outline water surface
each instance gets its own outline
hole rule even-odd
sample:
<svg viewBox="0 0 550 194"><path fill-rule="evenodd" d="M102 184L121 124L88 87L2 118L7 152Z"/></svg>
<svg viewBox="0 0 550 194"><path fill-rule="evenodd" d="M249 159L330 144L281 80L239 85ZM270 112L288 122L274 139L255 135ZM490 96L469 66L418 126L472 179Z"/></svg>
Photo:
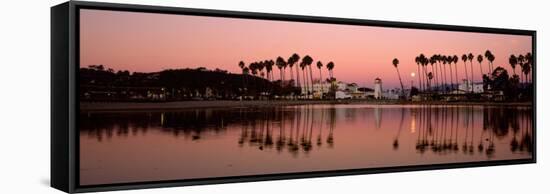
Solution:
<svg viewBox="0 0 550 194"><path fill-rule="evenodd" d="M237 108L191 109L163 112L157 111L145 112L92 112L80 114L80 184L84 185L201 178L295 172L432 164L513 159L527 159L532 157L532 108L524 106L474 106L352 105L301 105L292 106L261 108Z"/></svg>

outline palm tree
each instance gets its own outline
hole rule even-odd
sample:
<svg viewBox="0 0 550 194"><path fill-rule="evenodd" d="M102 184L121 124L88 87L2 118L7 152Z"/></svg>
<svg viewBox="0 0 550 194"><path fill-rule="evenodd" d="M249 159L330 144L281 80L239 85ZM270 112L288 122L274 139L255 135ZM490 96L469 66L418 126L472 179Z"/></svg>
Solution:
<svg viewBox="0 0 550 194"><path fill-rule="evenodd" d="M268 77L268 80L271 82L273 78L272 71L274 63L273 60L268 60L266 64L266 69Z"/></svg>
<svg viewBox="0 0 550 194"><path fill-rule="evenodd" d="M527 83L529 73L531 72L531 65L532 61L529 61L525 63L522 66L522 72L524 73L525 77L525 83ZM526 59L529 60L533 60L531 59Z"/></svg>
<svg viewBox="0 0 550 194"><path fill-rule="evenodd" d="M471 92L473 92L473 86L475 79L474 81L473 73L474 75L473 68L473 64L472 62L474 58L474 55L471 53L468 54L468 59L471 65L471 75L470 75L472 79L471 78L471 83L472 87L471 88Z"/></svg>
<svg viewBox="0 0 550 194"><path fill-rule="evenodd" d="M295 63L296 62L292 60L294 59L292 56L288 58L287 61L287 65L289 66L290 74L290 80L294 80L293 69L293 67ZM293 85L291 86L294 86L294 82Z"/></svg>
<svg viewBox="0 0 550 194"><path fill-rule="evenodd" d="M530 73L532 68L533 62L533 57L531 53L529 52L525 55L526 65L528 65L529 66L527 70L528 70L528 74ZM532 80L531 76L528 76L528 82L531 78Z"/></svg>
<svg viewBox="0 0 550 194"><path fill-rule="evenodd" d="M417 66L418 82L420 90L422 90L422 82L420 69L421 61L420 55L416 57L415 58L415 62L417 65Z"/></svg>
<svg viewBox="0 0 550 194"><path fill-rule="evenodd" d="M428 58L423 55L422 56L422 60L421 58L422 64L422 65L424 73L425 85L427 86L424 88L429 90L431 87L427 74L428 74L427 64L428 66L429 62Z"/></svg>
<svg viewBox="0 0 550 194"><path fill-rule="evenodd" d="M431 72L428 73L428 78L430 81L431 83L431 81L434 77L433 73Z"/></svg>
<svg viewBox="0 0 550 194"><path fill-rule="evenodd" d="M285 61L285 60L281 57L280 56L276 58L276 62L275 62L277 67L278 67L280 71L281 87L283 87L284 78L283 75L283 70L282 70L286 62Z"/></svg>
<svg viewBox="0 0 550 194"><path fill-rule="evenodd" d="M438 82L437 69L437 64L435 67L435 72L434 69L434 65L436 62L436 56L434 55L432 55L429 60L429 62L432 68L432 72L434 72L434 75L433 73L435 80L435 87L437 90L438 86Z"/></svg>
<svg viewBox="0 0 550 194"><path fill-rule="evenodd" d="M480 68L480 73L482 77L484 73L483 74L482 63L484 58L483 57L480 53L477 57L477 60L479 64Z"/></svg>
<svg viewBox="0 0 550 194"><path fill-rule="evenodd" d="M453 64L454 62L455 68L455 78L457 86L457 91L458 89L459 82L458 79L458 69L457 67L458 57L457 55L453 55L452 60Z"/></svg>
<svg viewBox="0 0 550 194"><path fill-rule="evenodd" d="M398 67L399 61L397 58L394 58L392 62L393 65L396 69L400 83L401 88L402 98L404 95L404 89L403 84L401 79L400 74Z"/></svg>
<svg viewBox="0 0 550 194"><path fill-rule="evenodd" d="M313 59L308 55L307 55L302 59L302 63L305 69L306 66L309 67L310 87L312 93L313 91L313 81L311 73L312 73L311 66L312 62L313 64ZM308 96L309 98L309 94L308 93ZM305 76L304 79L306 79ZM309 91L307 92L309 93Z"/></svg>
<svg viewBox="0 0 550 194"><path fill-rule="evenodd" d="M289 57L288 61L287 61L290 67L292 68L295 64L297 62L300 60L300 56L298 54L294 53ZM300 86L300 79L298 66L296 66L296 86ZM291 72L291 77L293 76L292 73L292 69Z"/></svg>
<svg viewBox="0 0 550 194"><path fill-rule="evenodd" d="M329 63L327 63L326 67L329 73L330 81L329 79L330 83L330 88L329 90L330 92L333 87L333 69L335 65L331 60Z"/></svg>
<svg viewBox="0 0 550 194"><path fill-rule="evenodd" d="M258 68L260 76L260 77L264 78L265 73L264 75L263 70L264 69L266 65L266 61L260 61L258 64Z"/></svg>
<svg viewBox="0 0 550 194"><path fill-rule="evenodd" d="M321 98L322 100L323 92L323 85L322 81L323 81L322 77L322 73L321 68L322 70L323 65L321 61L318 61L316 65L319 70L319 83L321 87Z"/></svg>
<svg viewBox="0 0 550 194"><path fill-rule="evenodd" d="M489 74L492 74L494 68L493 66L493 62L495 59L495 57L490 50L486 50L485 54L484 54L487 59L489 62L490 71Z"/></svg>
<svg viewBox="0 0 550 194"><path fill-rule="evenodd" d="M440 58L443 68L444 85L444 92L447 93L447 86L446 71L447 57L444 55L443 54Z"/></svg>
<svg viewBox="0 0 550 194"><path fill-rule="evenodd" d="M452 82L454 82L453 79L452 67L453 57L449 55L448 57L447 55L447 60L446 58L448 65L449 63L450 75L451 87L451 91L452 93L454 83Z"/></svg>
<svg viewBox="0 0 550 194"><path fill-rule="evenodd" d="M513 72L515 76L516 74L515 69L518 62L518 61L516 56L512 54L509 58L509 63L513 69Z"/></svg>
<svg viewBox="0 0 550 194"><path fill-rule="evenodd" d="M334 64L331 60L329 63L327 63L326 67L329 72L329 75L332 81L333 76L333 72Z"/></svg>
<svg viewBox="0 0 550 194"><path fill-rule="evenodd" d="M468 82L468 72L466 62L468 60L468 56L465 54L463 54L461 58L464 63L465 73L465 78L467 84Z"/></svg>
<svg viewBox="0 0 550 194"><path fill-rule="evenodd" d="M517 62L520 66L522 68L522 72L524 72L525 67L524 66L525 57L524 56L520 54L517 58ZM524 79L526 78L523 78L525 76L522 76L523 83L524 82L525 84L525 80Z"/></svg>

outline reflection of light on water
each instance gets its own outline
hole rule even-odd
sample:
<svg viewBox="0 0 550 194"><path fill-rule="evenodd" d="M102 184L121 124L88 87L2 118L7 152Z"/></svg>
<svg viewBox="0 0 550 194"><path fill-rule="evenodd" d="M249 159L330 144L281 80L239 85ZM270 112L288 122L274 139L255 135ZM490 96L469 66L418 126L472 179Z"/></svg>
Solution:
<svg viewBox="0 0 550 194"><path fill-rule="evenodd" d="M161 119L160 123L161 121L161 126L165 125L164 124L164 115L165 117L164 113L161 113L161 118L159 119Z"/></svg>
<svg viewBox="0 0 550 194"><path fill-rule="evenodd" d="M416 112L412 112L411 110L411 122L410 126L411 125L410 129L411 131L409 132L414 133L416 132Z"/></svg>

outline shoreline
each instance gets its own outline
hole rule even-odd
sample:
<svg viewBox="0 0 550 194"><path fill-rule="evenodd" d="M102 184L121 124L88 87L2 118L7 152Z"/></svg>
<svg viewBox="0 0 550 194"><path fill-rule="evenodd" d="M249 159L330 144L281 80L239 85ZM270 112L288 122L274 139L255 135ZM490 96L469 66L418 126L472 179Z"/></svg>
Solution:
<svg viewBox="0 0 550 194"><path fill-rule="evenodd" d="M244 101L215 100L213 101L185 101L163 102L80 102L80 112L121 112L130 111L173 110L178 110L198 108L253 108L275 106L289 106L315 104L321 105L325 104L329 105L336 104L378 105L451 105L484 106L532 106L532 102L454 102L432 101L417 102L386 100L303 100L278 100Z"/></svg>

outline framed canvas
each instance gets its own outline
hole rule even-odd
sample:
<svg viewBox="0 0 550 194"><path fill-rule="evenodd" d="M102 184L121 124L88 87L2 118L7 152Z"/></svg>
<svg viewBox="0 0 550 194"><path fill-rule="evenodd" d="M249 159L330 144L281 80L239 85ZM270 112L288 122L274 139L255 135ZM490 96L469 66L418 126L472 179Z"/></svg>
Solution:
<svg viewBox="0 0 550 194"><path fill-rule="evenodd" d="M532 163L536 162L536 31L504 29L289 15L90 2L70 1L53 7L51 13L51 100L51 186L66 192L81 192L301 178Z"/></svg>

